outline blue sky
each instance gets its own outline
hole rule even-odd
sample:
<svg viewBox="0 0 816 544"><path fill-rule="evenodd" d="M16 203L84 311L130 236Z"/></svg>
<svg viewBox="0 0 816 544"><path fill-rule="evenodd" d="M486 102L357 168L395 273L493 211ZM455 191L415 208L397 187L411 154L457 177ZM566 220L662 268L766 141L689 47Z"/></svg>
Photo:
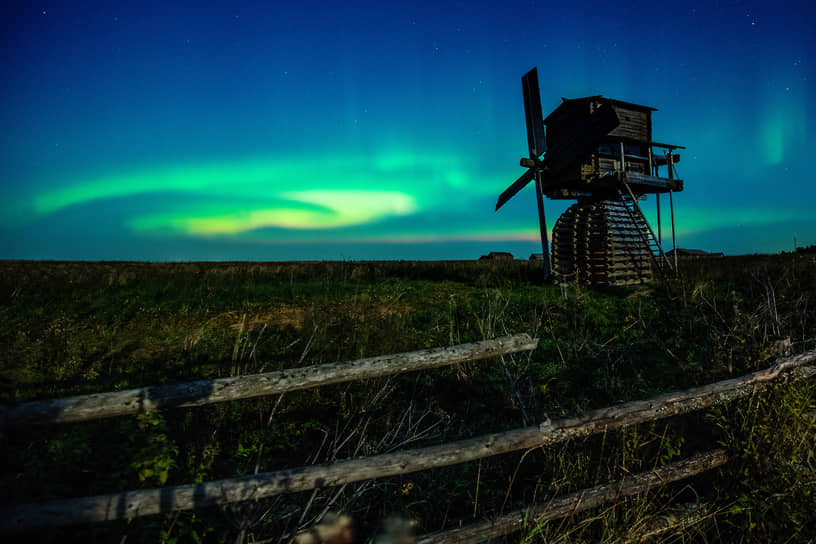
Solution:
<svg viewBox="0 0 816 544"><path fill-rule="evenodd" d="M520 76L538 65L545 116L564 98L599 94L654 107L654 139L686 146L678 169L687 189L675 197L679 245L729 253L776 252L816 243L816 220L811 210L816 195L810 159L814 122L815 9L804 3L728 2L682 3L665 9L653 3L567 2L295 2L11 2L2 6L3 44L0 155L0 258L156 260L442 259L474 258L489 250L510 250L521 258L540 249L533 189L529 186L498 212L492 211L498 194L522 172L517 160L527 153ZM549 228L569 202L546 202ZM653 196L644 207L654 216Z"/></svg>

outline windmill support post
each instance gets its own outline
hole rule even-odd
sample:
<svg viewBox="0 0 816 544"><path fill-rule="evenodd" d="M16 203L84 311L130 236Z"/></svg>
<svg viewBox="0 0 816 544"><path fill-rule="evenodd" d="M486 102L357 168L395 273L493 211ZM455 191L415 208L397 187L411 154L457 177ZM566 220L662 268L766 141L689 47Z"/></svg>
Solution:
<svg viewBox="0 0 816 544"><path fill-rule="evenodd" d="M658 238L658 242L662 245L662 231L661 220L660 197L660 193L655 193L656 200L657 222Z"/></svg>
<svg viewBox="0 0 816 544"><path fill-rule="evenodd" d="M544 278L546 279L550 277L551 273L551 264L549 252L549 241L546 228L546 220L543 199L543 195L541 183L541 176L539 172L536 172L535 178L536 194L536 198L538 209L541 242L542 248L542 253L544 264Z"/></svg>
<svg viewBox="0 0 816 544"><path fill-rule="evenodd" d="M672 243L673 249L675 270L677 270L678 262L678 254L676 245L675 226L674 212L673 199L673 192L669 190L670 204L670 209L672 229Z"/></svg>
<svg viewBox="0 0 816 544"><path fill-rule="evenodd" d="M658 234L658 243L662 245L662 231L661 220L660 197L660 193L655 193L656 201L657 226ZM658 169L656 164L654 164L653 152L651 144L648 149L649 166L649 170L652 176L658 177Z"/></svg>

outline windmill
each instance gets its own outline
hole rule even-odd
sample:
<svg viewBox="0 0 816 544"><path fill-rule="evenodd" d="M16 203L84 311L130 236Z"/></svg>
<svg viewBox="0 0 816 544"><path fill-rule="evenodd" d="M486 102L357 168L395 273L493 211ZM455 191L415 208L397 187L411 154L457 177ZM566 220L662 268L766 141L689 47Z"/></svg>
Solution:
<svg viewBox="0 0 816 544"><path fill-rule="evenodd" d="M659 273L676 270L662 249L659 194L669 193L671 208L673 246L675 235L674 225L673 192L683 190L683 181L676 178L674 165L681 157L673 152L683 146L663 144L652 141L651 115L653 108L598 96L570 99L562 98L562 102L545 120L542 113L537 71L535 67L522 78L529 155L519 162L528 169L498 197L496 211L531 181L535 182L540 231L546 276L554 273L560 281L573 279L585 283L616 285L649 281L654 267ZM550 256L543 197L554 199L569 199L578 201L560 216L553 229L552 262ZM658 236L654 234L638 203L648 194L656 194L658 219ZM667 166L667 177L659 177L659 166ZM655 154L655 148L663 149L663 154Z"/></svg>

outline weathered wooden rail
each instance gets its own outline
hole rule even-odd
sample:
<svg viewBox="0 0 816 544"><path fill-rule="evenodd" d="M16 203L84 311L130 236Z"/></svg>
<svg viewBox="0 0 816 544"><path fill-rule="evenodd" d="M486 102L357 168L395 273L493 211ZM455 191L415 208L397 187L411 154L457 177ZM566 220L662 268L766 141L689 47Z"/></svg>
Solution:
<svg viewBox="0 0 816 544"><path fill-rule="evenodd" d="M177 407L189 407L283 393L320 386L458 364L516 352L534 350L539 342L525 333L450 347L428 349L345 362L337 362L265 373L140 388L135 389L21 403L16 406L0 408L0 426L52 423L64 423L114 417Z"/></svg>
<svg viewBox="0 0 816 544"><path fill-rule="evenodd" d="M44 526L92 523L254 500L281 494L340 485L371 479L404 474L457 464L505 453L554 444L571 439L682 414L729 402L752 394L780 380L793 381L816 376L816 350L780 360L773 367L732 379L588 412L576 417L543 423L539 426L522 428L429 447L296 468L210 482L11 506L0 509L0 530L22 530ZM276 393L296 389L440 366L535 348L537 341L525 334L485 342L345 363L298 369L305 377L300 381L281 378L271 390ZM252 389L252 393L200 402L204 397L171 402L148 405L150 409L172 406L189 406L257 396L270 389L265 381L262 387ZM635 493L663 482L661 469L618 483ZM702 471L725 463L723 452L709 452L708 457L686 460ZM690 476L689 466L681 463L665 467L679 478ZM614 500L618 495L601 486L594 492L598 501ZM510 532L518 524L493 521L491 525ZM363 370L342 372L339 380L334 365L346 365ZM465 541L456 536L446 537L439 542L475 541L472 531ZM47 410L33 410L42 415L37 421L54 417L54 413ZM551 519L539 508L535 514L539 520ZM18 416L13 422L32 421L31 417ZM316 372L320 367L333 369L328 373ZM423 354L432 354L430 360L421 360ZM60 421L74 421L78 419L56 419ZM137 411L146 405L137 405Z"/></svg>
<svg viewBox="0 0 816 544"><path fill-rule="evenodd" d="M481 542L535 526L544 522L565 517L652 489L657 486L664 485L694 476L725 464L728 459L725 451L719 449L704 453L649 471L627 476L620 480L582 490L536 505L501 516L493 520L474 523L460 528L423 535L417 540L417 544L452 544Z"/></svg>

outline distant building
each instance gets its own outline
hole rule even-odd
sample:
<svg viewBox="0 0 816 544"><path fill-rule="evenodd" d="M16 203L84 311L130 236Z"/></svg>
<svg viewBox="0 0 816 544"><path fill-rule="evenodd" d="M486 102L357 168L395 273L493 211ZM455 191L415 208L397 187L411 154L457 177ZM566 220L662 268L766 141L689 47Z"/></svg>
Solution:
<svg viewBox="0 0 816 544"><path fill-rule="evenodd" d="M479 258L479 260L510 260L510 261L514 260L514 256L508 252L490 252L488 255L484 255Z"/></svg>
<svg viewBox="0 0 816 544"><path fill-rule="evenodd" d="M669 257L674 257L675 253L676 253L678 257L705 258L723 257L725 255L721 252L708 252L703 250L695 249L688 249L678 248L669 251L665 254Z"/></svg>

